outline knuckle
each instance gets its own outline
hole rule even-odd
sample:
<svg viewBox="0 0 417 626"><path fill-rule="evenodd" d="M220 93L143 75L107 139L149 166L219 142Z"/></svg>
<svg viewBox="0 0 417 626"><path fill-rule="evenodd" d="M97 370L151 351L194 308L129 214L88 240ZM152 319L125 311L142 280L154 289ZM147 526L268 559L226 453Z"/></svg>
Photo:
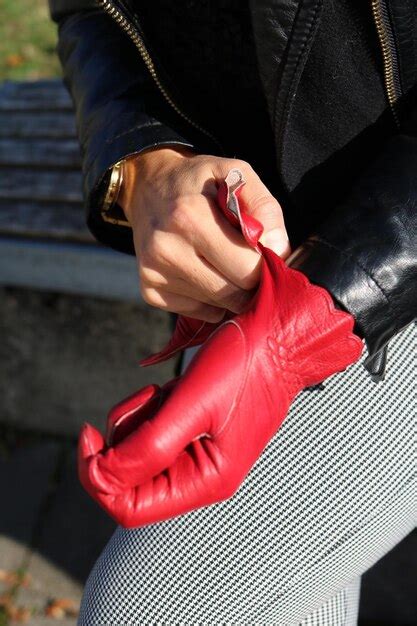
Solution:
<svg viewBox="0 0 417 626"><path fill-rule="evenodd" d="M153 265L157 262L161 249L161 244L159 238L154 235L150 237L142 251L141 256L142 261L149 265Z"/></svg>
<svg viewBox="0 0 417 626"><path fill-rule="evenodd" d="M191 230L193 226L193 219L192 221L193 212L185 199L181 198L173 202L170 213L170 220L171 226L178 232L182 233L187 232Z"/></svg>
<svg viewBox="0 0 417 626"><path fill-rule="evenodd" d="M239 297L239 302L246 302L252 294L247 292L251 292L259 283L259 277L252 266L245 269L247 270L243 272L242 275L241 285L243 290Z"/></svg>
<svg viewBox="0 0 417 626"><path fill-rule="evenodd" d="M249 300L245 287L243 291L238 293L229 298L228 303L229 308L234 311L240 312L245 306L248 300ZM249 279L245 276L245 282Z"/></svg>
<svg viewBox="0 0 417 626"><path fill-rule="evenodd" d="M243 159L239 158L235 159L229 160L229 163L228 163L231 167L240 169L244 171L245 170L249 170L253 169L249 162Z"/></svg>
<svg viewBox="0 0 417 626"><path fill-rule="evenodd" d="M154 233L147 243L145 248L142 253L141 258L143 264L151 268L155 268L171 264L171 256L170 251L163 234Z"/></svg>
<svg viewBox="0 0 417 626"><path fill-rule="evenodd" d="M224 315L223 313L218 313L212 314L214 313L211 313L207 314L207 321L211 323L217 323L221 321L223 319Z"/></svg>
<svg viewBox="0 0 417 626"><path fill-rule="evenodd" d="M271 195L265 194L261 194L253 197L250 202L251 210L253 212L257 212L262 211L263 214L271 214L276 215L278 211L282 211L278 203L275 198Z"/></svg>
<svg viewBox="0 0 417 626"><path fill-rule="evenodd" d="M139 268L139 278L142 285L148 285L152 284L152 270L147 266L140 265Z"/></svg>
<svg viewBox="0 0 417 626"><path fill-rule="evenodd" d="M159 287L166 286L167 282L159 272L147 266L140 266L139 271L139 276L141 284L150 287L154 286Z"/></svg>
<svg viewBox="0 0 417 626"><path fill-rule="evenodd" d="M241 159L237 159L237 166L241 168L242 169L251 170L253 169L251 165L248 161Z"/></svg>
<svg viewBox="0 0 417 626"><path fill-rule="evenodd" d="M218 309L207 308L201 312L204 317L205 320L212 323L216 323L220 322L223 318L225 314L225 309Z"/></svg>
<svg viewBox="0 0 417 626"><path fill-rule="evenodd" d="M157 296L157 294L156 290L147 286L142 285L141 288L141 294L144 301L148 304L152 306L160 306L160 300Z"/></svg>
<svg viewBox="0 0 417 626"><path fill-rule="evenodd" d="M211 323L216 323L222 320L226 311L226 309L216 307L204 304L205 303L194 303L194 305L187 307L187 310L180 311L182 314L190 317Z"/></svg>

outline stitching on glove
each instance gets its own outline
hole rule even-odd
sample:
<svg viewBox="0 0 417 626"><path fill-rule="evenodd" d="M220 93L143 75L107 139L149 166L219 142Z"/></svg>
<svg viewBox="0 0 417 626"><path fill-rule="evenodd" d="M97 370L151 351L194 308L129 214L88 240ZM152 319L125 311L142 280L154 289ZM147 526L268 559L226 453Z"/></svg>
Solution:
<svg viewBox="0 0 417 626"><path fill-rule="evenodd" d="M235 395L232 405L224 422L222 426L219 431L213 433L213 438L217 437L223 433L231 420L236 409L239 405L240 400L244 387L245 389L246 382L249 372L250 366L248 363L249 352L248 351L246 338L244 333L239 323L234 320L228 320L214 331L213 336L220 328L224 328L225 324L233 324L239 331L243 340L243 344L245 357L244 356L245 361L243 369L244 375L241 380L238 391Z"/></svg>

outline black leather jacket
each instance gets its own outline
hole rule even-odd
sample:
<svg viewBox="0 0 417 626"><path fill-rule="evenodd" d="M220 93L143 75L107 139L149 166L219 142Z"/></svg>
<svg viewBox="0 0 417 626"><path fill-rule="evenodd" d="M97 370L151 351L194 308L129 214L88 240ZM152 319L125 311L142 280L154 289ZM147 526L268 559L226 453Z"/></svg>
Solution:
<svg viewBox="0 0 417 626"><path fill-rule="evenodd" d="M205 86L226 84L231 75L226 75L227 63L214 63L210 53L200 54L194 21L180 18L182 9L198 11L199 2L173 3L174 11L163 0L146 3L130 0L50 0L51 17L59 24L59 54L64 72L64 79L74 101L83 160L84 190L89 228L100 241L122 251L134 253L130 228L103 220L100 208L111 166L123 157L160 144L184 144L204 153L247 158L251 163L259 157L258 171L281 203L294 252L289 263L307 274L311 280L326 287L338 305L354 315L357 333L364 337L368 350L366 366L376 381L384 378L387 342L417 317L417 8L414 0L282 0L249 0L248 8L259 84L259 97L265 106L268 128L263 137L262 150L244 140L251 136L241 118L237 135L212 112L217 103ZM224 111L233 111L234 102L226 89L222 101ZM196 55L186 53L185 41L195 47ZM201 89L195 89L197 74Z"/></svg>

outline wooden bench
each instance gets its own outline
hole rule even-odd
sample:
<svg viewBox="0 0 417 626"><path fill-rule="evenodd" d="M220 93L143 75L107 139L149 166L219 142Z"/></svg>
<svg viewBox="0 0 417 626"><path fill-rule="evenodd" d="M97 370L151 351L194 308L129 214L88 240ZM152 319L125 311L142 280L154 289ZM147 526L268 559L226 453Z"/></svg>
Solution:
<svg viewBox="0 0 417 626"><path fill-rule="evenodd" d="M60 79L26 82L6 82L0 85L0 284L68 293L135 301L140 300L135 260L97 244L85 225L82 195L81 164L72 103L69 94Z"/></svg>

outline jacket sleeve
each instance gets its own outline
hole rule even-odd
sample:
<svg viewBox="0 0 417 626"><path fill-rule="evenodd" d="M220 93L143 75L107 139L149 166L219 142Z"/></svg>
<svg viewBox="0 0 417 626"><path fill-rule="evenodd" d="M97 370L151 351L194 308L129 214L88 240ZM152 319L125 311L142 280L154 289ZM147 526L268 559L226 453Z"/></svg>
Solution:
<svg viewBox="0 0 417 626"><path fill-rule="evenodd" d="M109 15L97 6L94 0L49 0L50 15L58 25L58 42L57 51L62 66L64 82L70 93L75 107L78 137L81 149L83 176L83 190L87 214L87 223L94 236L101 242L124 252L134 253L132 234L130 227L111 224L102 219L100 210L104 192L107 187L112 166L124 157L161 145L184 145L203 153L207 150L207 146L165 100L131 39Z"/></svg>
<svg viewBox="0 0 417 626"><path fill-rule="evenodd" d="M399 134L392 138L377 159L357 182L347 198L316 231L293 253L288 261L289 265L304 272L312 281L326 288L333 296L337 304L352 314L356 322L356 331L365 341L369 353L364 364L376 382L384 378L388 341L402 329L415 320L417 312L417 137L412 134Z"/></svg>

